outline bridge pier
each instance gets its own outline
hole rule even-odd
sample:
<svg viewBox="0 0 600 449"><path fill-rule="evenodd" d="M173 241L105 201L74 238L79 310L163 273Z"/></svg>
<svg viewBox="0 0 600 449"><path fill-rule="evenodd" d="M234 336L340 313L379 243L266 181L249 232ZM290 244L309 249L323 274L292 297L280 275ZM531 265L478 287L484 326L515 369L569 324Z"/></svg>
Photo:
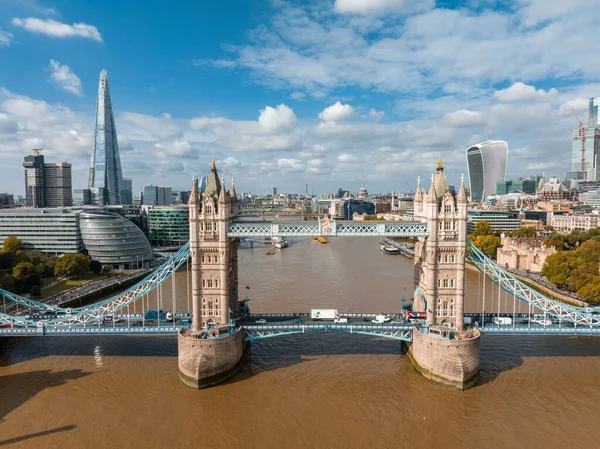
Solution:
<svg viewBox="0 0 600 449"><path fill-rule="evenodd" d="M182 382L192 388L201 389L219 384L233 377L242 367L249 345L242 338L242 332L239 328L231 331L229 327L224 327L220 329L214 328L209 331L208 336L202 334L186 333L185 329L180 330L178 334L179 370L179 376Z"/></svg>
<svg viewBox="0 0 600 449"><path fill-rule="evenodd" d="M464 340L458 340L443 338L437 335L432 335L421 329L414 328L411 342L404 345L405 351L415 370L426 378L442 384L464 390L470 388L476 384L479 378L480 368L480 334Z"/></svg>

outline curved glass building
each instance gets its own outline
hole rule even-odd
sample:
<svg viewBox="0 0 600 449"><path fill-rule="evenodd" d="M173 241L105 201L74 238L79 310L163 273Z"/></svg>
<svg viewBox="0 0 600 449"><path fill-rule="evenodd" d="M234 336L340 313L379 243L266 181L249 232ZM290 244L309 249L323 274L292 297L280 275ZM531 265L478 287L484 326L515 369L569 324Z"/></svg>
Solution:
<svg viewBox="0 0 600 449"><path fill-rule="evenodd" d="M466 155L470 188L470 202L479 203L487 197L496 194L496 183L505 179L506 173L508 149L508 144L504 141L485 141L466 149Z"/></svg>
<svg viewBox="0 0 600 449"><path fill-rule="evenodd" d="M150 245L145 235L136 225L126 218L115 213L100 211L85 211L80 214L80 225L83 242L91 258L104 264L119 268L126 269L147 266L152 259L153 255Z"/></svg>

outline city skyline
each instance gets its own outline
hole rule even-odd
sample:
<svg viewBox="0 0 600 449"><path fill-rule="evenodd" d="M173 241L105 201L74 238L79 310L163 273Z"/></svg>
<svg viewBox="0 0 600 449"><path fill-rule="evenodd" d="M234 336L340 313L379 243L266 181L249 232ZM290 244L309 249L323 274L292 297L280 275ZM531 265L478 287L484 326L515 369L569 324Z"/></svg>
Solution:
<svg viewBox="0 0 600 449"><path fill-rule="evenodd" d="M100 5L89 4L74 8L66 2L50 5L40 1L30 3L10 1L0 14L0 55L14 70L0 74L0 146L3 156L0 190L22 195L23 188L15 169L32 148L43 148L50 159L69 161L73 166L73 188L86 188L89 157L93 143L95 79L102 66L110 71L113 94L118 99L115 112L123 170L133 180L135 193L148 184L172 185L175 190L188 190L191 175L202 176L214 153L225 177L235 176L240 191L268 192L275 184L280 191L302 192L306 182L317 194L365 182L372 192L415 189L417 175L425 179L441 151L450 183L458 185L461 173L467 173L463 149L488 138L509 142L508 178L543 172L562 177L570 168L572 132L577 126L571 108L585 121L590 99L599 95L600 65L590 58L576 58L573 52L584 51L565 38L584 21L597 24L598 10L582 11L572 4L549 12L537 1L520 2L507 8L439 6L405 1L403 10L384 8L400 4L391 0L364 5L357 10L341 0L319 2L311 6L280 1L264 7L241 3L235 26L229 23L231 7L210 4L208 16L200 6L174 6L167 15L182 22L175 28L185 30L185 39L168 26L160 39L151 32L162 17L154 11L146 11L145 21L133 20L134 11L113 4L117 19L99 14ZM176 51L172 54L158 46L156 55L133 50L159 44L164 37ZM440 54L446 41L463 50L448 57ZM121 21L135 23L136 33L122 33ZM485 58L482 41L495 50L496 58ZM511 36L528 41L527 48L515 44ZM199 27L187 21L201 16ZM93 63L86 57L90 51L97 55Z"/></svg>

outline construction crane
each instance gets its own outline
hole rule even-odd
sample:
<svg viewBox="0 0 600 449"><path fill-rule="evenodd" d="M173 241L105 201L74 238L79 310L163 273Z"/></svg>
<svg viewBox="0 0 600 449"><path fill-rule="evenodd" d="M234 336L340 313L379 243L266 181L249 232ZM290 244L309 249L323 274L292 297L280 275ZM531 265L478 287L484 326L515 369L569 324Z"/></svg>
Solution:
<svg viewBox="0 0 600 449"><path fill-rule="evenodd" d="M413 197L413 192L410 186L409 186L408 182L405 181L406 186L411 197L412 195Z"/></svg>
<svg viewBox="0 0 600 449"><path fill-rule="evenodd" d="M581 140L581 172L585 171L585 127L577 115L574 109L572 108L571 108L573 113L575 116L579 124L578 130L579 132L579 136Z"/></svg>

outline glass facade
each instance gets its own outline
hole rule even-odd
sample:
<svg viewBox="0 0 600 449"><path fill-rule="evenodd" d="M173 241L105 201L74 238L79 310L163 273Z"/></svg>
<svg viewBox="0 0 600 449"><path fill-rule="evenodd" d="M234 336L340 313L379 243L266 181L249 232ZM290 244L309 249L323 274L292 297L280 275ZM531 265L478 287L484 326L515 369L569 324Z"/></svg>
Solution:
<svg viewBox="0 0 600 449"><path fill-rule="evenodd" d="M480 211L468 211L468 233L471 234L475 228L477 223L481 221L487 221L495 231L499 231L518 230L522 224L516 212L502 212Z"/></svg>
<svg viewBox="0 0 600 449"><path fill-rule="evenodd" d="M25 203L27 207L40 208L45 207L44 170L44 156L39 153L40 150L33 150L33 154L25 157L24 159L23 166L25 169L25 185L26 199Z"/></svg>
<svg viewBox="0 0 600 449"><path fill-rule="evenodd" d="M496 194L496 182L505 180L508 148L506 141L486 141L466 149L466 155L470 188L470 202L481 203L486 197Z"/></svg>
<svg viewBox="0 0 600 449"><path fill-rule="evenodd" d="M154 206L170 206L172 203L172 187L162 187L150 185L144 187L142 202L143 205Z"/></svg>
<svg viewBox="0 0 600 449"><path fill-rule="evenodd" d="M536 192L537 185L535 181L530 179L516 179L518 180L497 181L496 186L496 195L505 195L509 193L513 193L522 192L528 194L535 194Z"/></svg>
<svg viewBox="0 0 600 449"><path fill-rule="evenodd" d="M121 199L120 190L124 189L117 137L106 70L102 70L100 76L96 112L96 118L94 144L90 162L89 183L89 188L105 188L107 192L105 200L108 205L120 204Z"/></svg>
<svg viewBox="0 0 600 449"><path fill-rule="evenodd" d="M92 258L103 264L126 269L147 266L153 257L150 245L145 235L134 223L118 214L101 211L88 211L80 213L80 221L81 233L85 247Z"/></svg>
<svg viewBox="0 0 600 449"><path fill-rule="evenodd" d="M45 207L69 207L73 205L72 188L71 164L65 163L46 163L44 167Z"/></svg>
<svg viewBox="0 0 600 449"><path fill-rule="evenodd" d="M71 253L78 253L84 250L82 237L79 226L79 212L60 209L8 209L0 211L0 245L8 235L13 235L22 240L24 249L39 251L51 255L59 255Z"/></svg>
<svg viewBox="0 0 600 449"><path fill-rule="evenodd" d="M579 171L584 172L585 180L590 181L600 180L600 154L598 154L598 139L599 141L598 131L594 128L584 128L583 156L582 153L582 141L578 130L574 131L572 145L572 172Z"/></svg>
<svg viewBox="0 0 600 449"><path fill-rule="evenodd" d="M165 246L180 246L189 240L189 211L188 207L153 207L148 209L147 215L148 217L148 231L149 239L152 245Z"/></svg>

